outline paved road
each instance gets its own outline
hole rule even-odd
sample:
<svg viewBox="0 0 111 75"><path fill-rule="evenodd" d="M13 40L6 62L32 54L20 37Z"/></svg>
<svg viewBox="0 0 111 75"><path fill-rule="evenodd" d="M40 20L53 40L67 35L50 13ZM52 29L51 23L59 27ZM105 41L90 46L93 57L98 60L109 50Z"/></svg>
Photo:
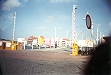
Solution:
<svg viewBox="0 0 111 75"><path fill-rule="evenodd" d="M56 49L49 50L45 49L43 50L19 50L15 51L7 50L0 50L0 63L3 75L82 75L82 72L84 68L83 67L87 62L88 56L75 56L71 55L70 50L64 49L58 49L54 50Z"/></svg>

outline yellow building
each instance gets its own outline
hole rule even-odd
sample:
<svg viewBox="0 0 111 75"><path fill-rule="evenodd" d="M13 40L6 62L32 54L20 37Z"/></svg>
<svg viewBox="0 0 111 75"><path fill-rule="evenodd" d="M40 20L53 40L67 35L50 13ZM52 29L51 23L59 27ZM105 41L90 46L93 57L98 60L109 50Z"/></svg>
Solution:
<svg viewBox="0 0 111 75"><path fill-rule="evenodd" d="M44 36L38 36L38 45L42 45L45 41L45 40Z"/></svg>

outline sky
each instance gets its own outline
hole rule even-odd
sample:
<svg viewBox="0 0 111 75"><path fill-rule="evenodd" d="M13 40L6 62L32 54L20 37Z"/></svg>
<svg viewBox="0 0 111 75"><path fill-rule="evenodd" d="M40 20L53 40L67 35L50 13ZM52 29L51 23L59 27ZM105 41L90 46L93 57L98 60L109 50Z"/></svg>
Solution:
<svg viewBox="0 0 111 75"><path fill-rule="evenodd" d="M14 17L13 19L14 13L15 11L16 13L16 18L15 35L15 40L17 40L17 38L28 38L29 36L33 36L37 37L39 36L43 36L46 38L54 38L55 36L55 24L56 26L56 37L61 38L72 38L72 17L73 5L76 5L77 9L76 10L76 35L77 39L82 39L91 38L91 32L86 26L86 21L82 18L85 18L87 13L88 12L91 17L92 23L93 21L94 38L96 38L97 34L97 27L99 30L98 35L101 32L102 35L106 36L110 35L111 25L111 0L0 0L0 38L7 39L11 40L12 39L14 23ZM100 38L100 35L99 36Z"/></svg>

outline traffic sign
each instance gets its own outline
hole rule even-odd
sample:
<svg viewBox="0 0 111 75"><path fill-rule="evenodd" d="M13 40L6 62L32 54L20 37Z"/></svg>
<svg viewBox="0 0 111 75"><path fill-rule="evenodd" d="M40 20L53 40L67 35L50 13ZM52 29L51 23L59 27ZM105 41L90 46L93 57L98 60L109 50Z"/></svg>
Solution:
<svg viewBox="0 0 111 75"><path fill-rule="evenodd" d="M87 14L86 17L86 25L88 29L92 29L91 28L92 23L91 18L89 14Z"/></svg>

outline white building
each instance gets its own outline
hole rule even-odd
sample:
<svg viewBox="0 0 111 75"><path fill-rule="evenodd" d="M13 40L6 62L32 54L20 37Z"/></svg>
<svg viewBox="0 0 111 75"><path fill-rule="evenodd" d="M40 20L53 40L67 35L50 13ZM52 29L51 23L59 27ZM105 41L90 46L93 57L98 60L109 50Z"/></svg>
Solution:
<svg viewBox="0 0 111 75"><path fill-rule="evenodd" d="M56 42L58 47L65 46L69 46L71 43L69 39L63 38L51 38L51 46L55 46L55 44Z"/></svg>
<svg viewBox="0 0 111 75"><path fill-rule="evenodd" d="M93 47L93 43L92 40L88 39L86 40L77 40L77 43L79 47Z"/></svg>

